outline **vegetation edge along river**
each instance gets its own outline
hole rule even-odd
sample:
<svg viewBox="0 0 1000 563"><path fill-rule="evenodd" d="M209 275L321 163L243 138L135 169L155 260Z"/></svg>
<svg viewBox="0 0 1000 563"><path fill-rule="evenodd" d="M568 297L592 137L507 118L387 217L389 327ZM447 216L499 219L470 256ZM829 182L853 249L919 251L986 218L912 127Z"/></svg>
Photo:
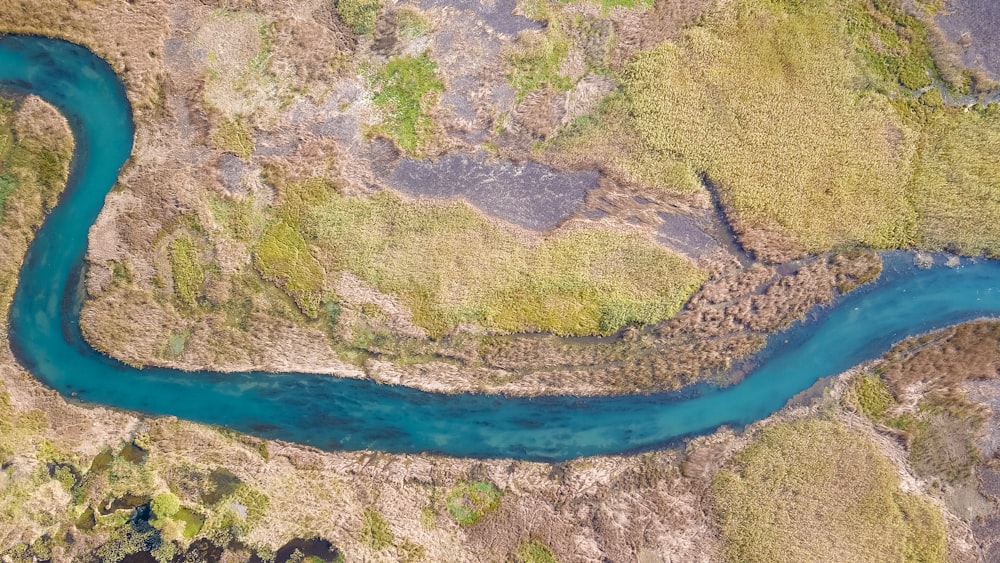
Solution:
<svg viewBox="0 0 1000 563"><path fill-rule="evenodd" d="M278 438L329 449L375 449L398 452L437 452L458 456L551 460L651 449L686 436L705 433L727 424L741 426L767 416L820 377L835 374L887 350L893 341L975 317L1000 315L1000 263L989 260L963 260L958 268L917 269L907 253L885 253L883 275L871 286L848 295L791 331L773 336L759 366L739 384L722 389L705 384L676 393L592 398L559 397L515 398L481 395L445 395L314 374L186 372L160 368L137 369L95 352L82 338L79 327L80 275L90 228L132 147L131 108L117 76L105 62L83 47L52 38L8 35L0 39L0 82L12 90L39 95L66 115L76 138L76 152L67 189L31 244L11 309L11 343L18 357L40 380L62 393L89 402L220 425L271 438Z"/></svg>

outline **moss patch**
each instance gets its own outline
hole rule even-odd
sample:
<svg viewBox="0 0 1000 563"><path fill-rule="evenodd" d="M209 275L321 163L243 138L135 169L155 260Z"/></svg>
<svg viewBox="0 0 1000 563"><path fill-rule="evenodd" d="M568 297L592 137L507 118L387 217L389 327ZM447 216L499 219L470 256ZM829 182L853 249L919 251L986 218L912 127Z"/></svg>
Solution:
<svg viewBox="0 0 1000 563"><path fill-rule="evenodd" d="M370 507L365 509L362 518L362 526L360 534L361 541L376 551L380 551L388 547L392 544L394 537L388 523L378 510Z"/></svg>
<svg viewBox="0 0 1000 563"><path fill-rule="evenodd" d="M432 133L434 124L429 111L437 102L444 89L444 84L437 71L437 65L425 53L416 57L410 56L394 58L372 76L372 86L375 93L373 101L383 111L385 118L383 124L375 128L376 132L387 135L395 140L403 150L409 154L420 154Z"/></svg>
<svg viewBox="0 0 1000 563"><path fill-rule="evenodd" d="M518 547L516 553L517 563L557 563L555 556L551 549L537 538L531 540L522 542Z"/></svg>
<svg viewBox="0 0 1000 563"><path fill-rule="evenodd" d="M382 7L381 0L337 0L336 5L336 9L342 21L346 24L358 35L369 35L374 31L378 17Z"/></svg>
<svg viewBox="0 0 1000 563"><path fill-rule="evenodd" d="M446 500L447 510L460 525L467 526L474 524L485 516L499 507L503 494L491 483L479 481L470 483L460 483L449 491Z"/></svg>
<svg viewBox="0 0 1000 563"><path fill-rule="evenodd" d="M294 299L299 308L309 317L316 318L318 314L324 276L322 267L312 255L301 234L287 222L279 220L273 223L265 230L261 239L254 249L253 256L254 263L263 278L275 283Z"/></svg>
<svg viewBox="0 0 1000 563"><path fill-rule="evenodd" d="M205 278L204 271L200 263L198 247L190 236L181 236L172 240L168 246L175 295L183 303L192 307L197 305L197 300L201 293L201 288Z"/></svg>
<svg viewBox="0 0 1000 563"><path fill-rule="evenodd" d="M560 73L560 68L569 51L569 43L567 37L559 31L559 26L550 24L548 33L543 35L529 34L523 35L516 46L507 56L509 68L508 79L515 90L518 100L523 100L528 93L541 88L548 87L562 91L570 89L573 85L574 81Z"/></svg>
<svg viewBox="0 0 1000 563"><path fill-rule="evenodd" d="M836 422L824 420L806 420L767 427L754 442L734 458L734 467L717 473L711 493L719 511L727 561L764 561L945 561L945 531L943 517L933 505L917 496L900 491L898 475L887 459L864 437Z"/></svg>
<svg viewBox="0 0 1000 563"><path fill-rule="evenodd" d="M248 159L251 155L254 149L254 143L249 130L245 123L242 119L237 117L233 119L224 119L217 129L212 138L213 143L222 150L230 152L244 159Z"/></svg>

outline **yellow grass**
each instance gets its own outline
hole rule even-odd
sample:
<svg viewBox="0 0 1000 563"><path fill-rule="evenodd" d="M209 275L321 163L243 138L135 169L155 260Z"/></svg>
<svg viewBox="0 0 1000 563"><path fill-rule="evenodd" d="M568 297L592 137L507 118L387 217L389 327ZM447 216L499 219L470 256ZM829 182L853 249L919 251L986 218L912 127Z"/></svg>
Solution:
<svg viewBox="0 0 1000 563"><path fill-rule="evenodd" d="M865 437L837 422L825 420L806 420L770 426L748 447L736 456L733 468L719 472L715 477L711 493L719 510L727 562L828 562L945 561L945 529L941 512L925 500L900 490L898 477L892 465Z"/></svg>
<svg viewBox="0 0 1000 563"><path fill-rule="evenodd" d="M704 281L705 275L686 260L662 248L644 236L600 230L584 230L561 234L536 244L489 222L464 203L428 204L407 202L386 191L371 197L345 197L320 181L285 184L278 212L291 225L298 227L316 250L315 257L331 275L350 270L381 291L401 297L413 312L415 322L435 335L441 335L468 321L497 331L549 331L560 334L611 333L626 323L650 323L675 315L692 292ZM258 247L258 265L262 248L281 249L263 241ZM273 252L268 260L278 262L280 252Z"/></svg>
<svg viewBox="0 0 1000 563"><path fill-rule="evenodd" d="M914 215L907 202L908 163L916 148L912 136L884 98L856 90L854 86L862 77L850 40L844 35L834 12L822 3L810 3L808 8L784 8L763 2L745 1L714 17L708 25L690 29L675 43L666 43L637 57L627 71L623 100L613 106L640 136L648 151L668 159L679 159L704 172L724 188L724 198L745 225L791 232L807 250L824 250L841 243L858 242L880 248L910 244Z"/></svg>

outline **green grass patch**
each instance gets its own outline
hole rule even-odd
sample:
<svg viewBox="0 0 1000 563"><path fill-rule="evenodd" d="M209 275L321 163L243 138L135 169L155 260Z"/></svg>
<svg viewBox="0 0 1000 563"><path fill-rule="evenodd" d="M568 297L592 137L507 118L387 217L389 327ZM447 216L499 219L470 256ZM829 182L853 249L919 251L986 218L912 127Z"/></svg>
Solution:
<svg viewBox="0 0 1000 563"><path fill-rule="evenodd" d="M460 483L450 490L446 498L446 506L448 511L458 524L464 526L469 526L479 521L485 516L499 507L503 493L491 483L479 481Z"/></svg>
<svg viewBox="0 0 1000 563"><path fill-rule="evenodd" d="M250 157L254 149L254 144L252 136L249 129L245 123L241 118L229 119L227 118L222 120L212 138L213 143L221 150L233 153L245 160Z"/></svg>
<svg viewBox="0 0 1000 563"><path fill-rule="evenodd" d="M264 232L260 241L253 250L254 264L263 278L273 282L285 291L302 311L311 318L317 318L319 311L319 305L322 294L324 276L323 269L317 260L313 257L300 232L284 221L280 220L271 224Z"/></svg>
<svg viewBox="0 0 1000 563"><path fill-rule="evenodd" d="M428 112L438 101L441 93L444 89L444 83L438 74L436 64L425 53L417 57L409 56L391 59L386 65L376 71L372 77L372 87L375 92L373 100L385 115L385 121L374 130L393 138L407 154L420 154L423 147L432 133L434 124Z"/></svg>
<svg viewBox="0 0 1000 563"><path fill-rule="evenodd" d="M197 298L201 295L201 289L205 279L205 275L199 259L199 249L191 237L184 235L176 238L168 244L168 248L175 295L183 303L191 307L197 306Z"/></svg>
<svg viewBox="0 0 1000 563"><path fill-rule="evenodd" d="M379 14L382 8L382 2L379 0L336 0L336 9L342 21L346 24L358 35L369 35L374 32Z"/></svg>
<svg viewBox="0 0 1000 563"><path fill-rule="evenodd" d="M907 13L898 3L884 0L840 0L838 5L849 34L854 40L858 52L867 64L869 71L868 76L874 87L885 93L895 93L901 86L907 90L916 91L932 84L932 77L939 75L928 44L927 30L921 22Z"/></svg>
<svg viewBox="0 0 1000 563"><path fill-rule="evenodd" d="M464 203L411 204L386 191L371 197L347 197L331 192L325 204L310 208L302 222L303 230L320 250L320 258L330 271L350 270L383 292L399 296L412 310L415 322L434 335L442 335L465 321L496 330L514 332L533 330L567 334L608 334L628 323L651 323L673 316L705 279L705 274L683 259L642 236L601 230L584 230L561 234L534 246L491 224Z"/></svg>
<svg viewBox="0 0 1000 563"><path fill-rule="evenodd" d="M387 548L392 544L394 537L388 523L378 510L370 507L366 508L362 516L362 526L360 534L360 540L374 551L380 551Z"/></svg>
<svg viewBox="0 0 1000 563"><path fill-rule="evenodd" d="M522 542L518 547L516 553L517 563L557 563L555 556L551 549L537 538Z"/></svg>
<svg viewBox="0 0 1000 563"><path fill-rule="evenodd" d="M719 513L726 560L735 562L864 561L946 561L944 520L939 510L923 498L902 491L895 469L870 441L839 423L826 420L804 420L798 422L778 424L766 428L754 442L734 457L734 467L717 473L710 491Z"/></svg>
<svg viewBox="0 0 1000 563"><path fill-rule="evenodd" d="M205 522L204 516L188 508L181 507L173 517L184 524L183 537L189 539L193 538L199 533Z"/></svg>
<svg viewBox="0 0 1000 563"><path fill-rule="evenodd" d="M507 55L508 69L508 80L515 90L518 101L522 100L531 92L541 88L550 87L559 91L569 90L575 82L560 73L560 68L569 51L569 43L565 34L560 31L561 27L555 22L550 21L545 35L533 34L525 34Z"/></svg>
<svg viewBox="0 0 1000 563"><path fill-rule="evenodd" d="M848 394L860 411L870 419L877 422L884 421L889 407L893 405L895 401L885 382L877 375L864 375L855 379Z"/></svg>
<svg viewBox="0 0 1000 563"><path fill-rule="evenodd" d="M258 209L251 198L235 199L216 196L209 196L208 207L213 217L223 228L227 235L238 241L247 242L252 242L257 240L263 232L267 224L267 215L262 209Z"/></svg>

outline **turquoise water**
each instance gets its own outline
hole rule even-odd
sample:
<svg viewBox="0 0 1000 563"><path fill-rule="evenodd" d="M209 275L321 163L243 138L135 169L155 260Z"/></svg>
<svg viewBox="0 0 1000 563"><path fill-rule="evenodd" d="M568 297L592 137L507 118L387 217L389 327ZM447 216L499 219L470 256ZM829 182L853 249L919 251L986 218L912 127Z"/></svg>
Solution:
<svg viewBox="0 0 1000 563"><path fill-rule="evenodd" d="M819 378L838 373L884 352L892 343L910 335L981 316L1000 316L1000 262L965 260L960 268L914 269L909 253L884 254L885 272L877 283L846 297L787 332L775 336L760 357L759 367L739 384L721 390L704 384L679 393L597 398L545 397L532 399L463 394L445 395L330 376L303 374L184 372L160 368L134 369L94 351L82 339L78 325L81 294L80 278L89 230L132 147L133 128L130 109L119 80L107 64L83 48L62 41L8 35L0 39L0 84L7 90L36 93L56 106L68 117L79 145L68 185L59 204L48 217L29 250L10 312L11 340L17 358L44 383L81 401L226 426L261 436L309 444L326 449L375 449L396 452L438 452L450 455L551 460L652 449L729 424L738 427L767 416Z"/></svg>

